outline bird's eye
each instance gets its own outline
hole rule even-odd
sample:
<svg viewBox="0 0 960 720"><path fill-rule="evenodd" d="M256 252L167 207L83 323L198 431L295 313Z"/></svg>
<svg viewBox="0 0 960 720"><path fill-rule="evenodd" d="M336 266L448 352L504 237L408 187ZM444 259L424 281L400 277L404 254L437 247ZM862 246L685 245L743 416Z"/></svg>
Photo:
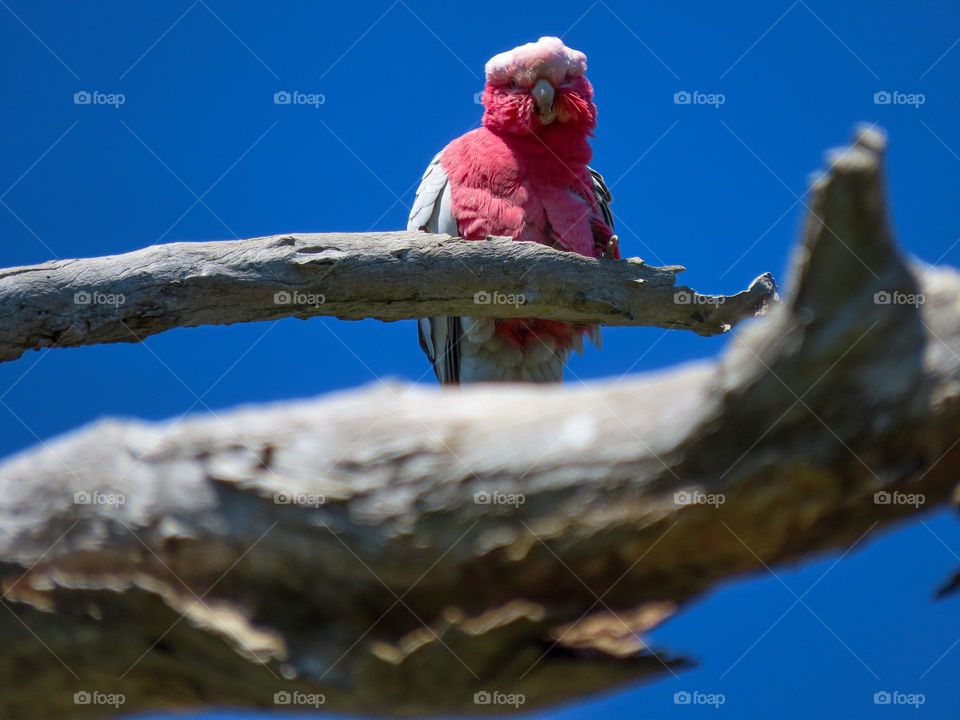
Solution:
<svg viewBox="0 0 960 720"><path fill-rule="evenodd" d="M520 87L516 80L511 80L509 85L508 88L509 90L514 91L520 89Z"/></svg>

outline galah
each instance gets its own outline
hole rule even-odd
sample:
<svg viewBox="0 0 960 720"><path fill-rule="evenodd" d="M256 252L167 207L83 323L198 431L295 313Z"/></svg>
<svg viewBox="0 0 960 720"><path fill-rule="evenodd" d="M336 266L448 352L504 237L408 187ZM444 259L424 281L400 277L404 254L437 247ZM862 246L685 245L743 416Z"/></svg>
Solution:
<svg viewBox="0 0 960 720"><path fill-rule="evenodd" d="M586 56L555 37L544 37L495 56L486 63L482 126L455 139L431 160L422 178L408 222L408 228L479 241L490 236L507 236L519 241L530 241L591 257L620 257L609 205L612 199L601 175L587 166L591 158L589 139L596 124L597 113L591 85L586 76ZM600 327L537 319L509 318L435 317L418 320L420 342L441 384L493 381L560 382L570 350L582 350L584 335L599 345ZM495 297L496 288L490 288L484 299Z"/></svg>

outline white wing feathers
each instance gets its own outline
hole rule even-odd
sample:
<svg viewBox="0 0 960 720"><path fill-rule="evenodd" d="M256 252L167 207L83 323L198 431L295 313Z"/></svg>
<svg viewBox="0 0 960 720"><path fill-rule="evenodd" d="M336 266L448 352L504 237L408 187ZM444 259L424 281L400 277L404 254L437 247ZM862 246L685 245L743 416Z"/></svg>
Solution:
<svg viewBox="0 0 960 720"><path fill-rule="evenodd" d="M447 176L441 165L440 160L441 152L431 160L423 175L408 219L407 230L420 230L430 232L437 232L438 219L441 195L447 186ZM456 229L453 234L457 234Z"/></svg>

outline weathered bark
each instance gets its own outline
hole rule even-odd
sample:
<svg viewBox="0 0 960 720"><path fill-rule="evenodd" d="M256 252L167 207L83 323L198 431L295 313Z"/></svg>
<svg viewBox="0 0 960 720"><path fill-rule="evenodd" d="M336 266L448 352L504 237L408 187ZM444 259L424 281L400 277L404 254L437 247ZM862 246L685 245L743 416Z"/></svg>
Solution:
<svg viewBox="0 0 960 720"><path fill-rule="evenodd" d="M921 494L925 511L946 502L960 470L960 276L952 270L905 265L893 242L883 190L881 136L863 131L850 149L832 156L829 173L816 185L788 296L768 317L739 332L725 358L643 378L565 387L485 387L448 391L397 385L165 424L105 420L0 464L0 569L7 612L0 613L0 671L9 687L0 698L3 718L98 715L105 708L73 705L76 690L125 694L123 710L220 705L273 708L277 691L323 693L328 711L429 715L511 711L510 705L474 705L475 691L522 693L525 710L679 670L687 661L645 646L641 635L719 582L761 567L855 544L872 530L918 512L909 504L875 502L875 492ZM77 492L122 495L121 505L74 503ZM683 491L715 503L677 504ZM900 301L920 294L920 307Z"/></svg>
<svg viewBox="0 0 960 720"><path fill-rule="evenodd" d="M334 316L345 319L374 318L392 320L449 315L527 317L610 325L639 325L687 329L706 336L724 332L739 321L763 312L776 295L772 276L760 275L746 290L731 296L707 296L675 283L680 266L654 267L639 260L597 260L535 244L494 237L483 243L415 232L295 234L245 240L158 245L118 256L52 261L38 265L0 270L0 361L16 359L27 350L115 342L134 342L170 328L269 320L290 317Z"/></svg>

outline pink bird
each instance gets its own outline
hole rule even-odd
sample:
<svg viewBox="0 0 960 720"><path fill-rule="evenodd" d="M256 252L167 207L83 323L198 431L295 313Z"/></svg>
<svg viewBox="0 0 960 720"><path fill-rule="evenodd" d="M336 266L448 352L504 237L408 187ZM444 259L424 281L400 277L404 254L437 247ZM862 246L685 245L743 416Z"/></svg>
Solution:
<svg viewBox="0 0 960 720"><path fill-rule="evenodd" d="M475 241L498 235L534 242L591 257L620 257L610 209L611 196L600 175L587 166L592 154L588 141L597 122L592 87L586 76L586 56L552 36L494 56L486 65L483 125L451 141L431 162L424 173L408 222L408 229L447 234ZM504 319L436 316L419 320L419 340L441 384L493 381L560 382L570 350L582 351L584 335L599 345L600 327L536 319Z"/></svg>

